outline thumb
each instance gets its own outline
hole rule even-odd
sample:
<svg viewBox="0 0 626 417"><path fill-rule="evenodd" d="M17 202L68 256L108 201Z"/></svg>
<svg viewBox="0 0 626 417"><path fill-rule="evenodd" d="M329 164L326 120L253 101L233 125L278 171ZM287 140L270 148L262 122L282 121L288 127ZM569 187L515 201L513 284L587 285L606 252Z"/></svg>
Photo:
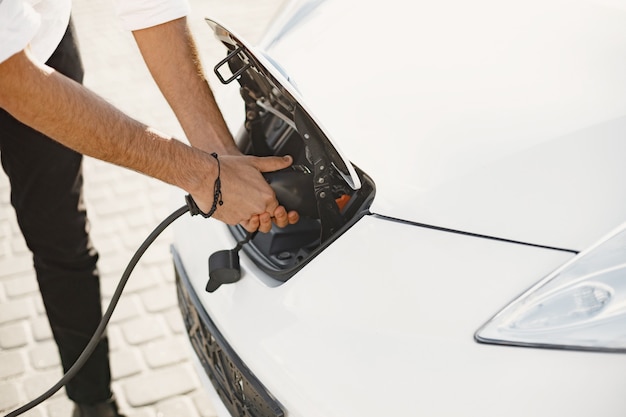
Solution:
<svg viewBox="0 0 626 417"><path fill-rule="evenodd" d="M293 162L293 158L289 155L284 156L256 157L255 164L256 168L261 172L268 172L275 171L289 167Z"/></svg>

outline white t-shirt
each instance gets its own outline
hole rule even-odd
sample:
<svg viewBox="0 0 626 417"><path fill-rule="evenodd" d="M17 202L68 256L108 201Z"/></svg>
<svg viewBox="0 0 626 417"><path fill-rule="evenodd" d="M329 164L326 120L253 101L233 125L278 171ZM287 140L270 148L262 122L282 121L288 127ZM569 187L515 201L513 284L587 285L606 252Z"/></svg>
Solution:
<svg viewBox="0 0 626 417"><path fill-rule="evenodd" d="M71 7L71 0L0 0L0 63L30 45L32 53L42 62L46 62L51 55L60 41L66 29L69 19ZM128 30L137 30L157 25L187 15L189 11L189 6L187 0L114 0L117 13L121 20L122 27Z"/></svg>

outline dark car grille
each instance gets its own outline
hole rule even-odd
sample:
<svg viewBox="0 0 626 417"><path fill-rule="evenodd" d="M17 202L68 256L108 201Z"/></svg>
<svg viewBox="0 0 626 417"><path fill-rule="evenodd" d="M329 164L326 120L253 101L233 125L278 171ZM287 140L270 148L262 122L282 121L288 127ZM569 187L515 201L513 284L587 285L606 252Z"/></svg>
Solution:
<svg viewBox="0 0 626 417"><path fill-rule="evenodd" d="M269 393L247 367L221 335L201 304L191 286L181 261L176 251L172 249L176 274L178 302L191 343L211 382L231 415L237 417L282 417L284 413L279 404Z"/></svg>

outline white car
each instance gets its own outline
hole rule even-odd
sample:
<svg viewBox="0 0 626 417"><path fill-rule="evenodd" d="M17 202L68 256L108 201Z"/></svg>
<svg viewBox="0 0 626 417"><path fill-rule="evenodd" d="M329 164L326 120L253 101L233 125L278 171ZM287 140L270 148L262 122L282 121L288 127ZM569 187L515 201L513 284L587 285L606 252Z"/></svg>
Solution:
<svg viewBox="0 0 626 417"><path fill-rule="evenodd" d="M172 250L178 279L180 305L197 357L224 409L233 416L348 417L414 416L551 417L626 416L626 73L626 3L615 0L529 0L522 2L477 0L403 1L312 0L288 2L260 44L252 46L217 22L208 21L225 49L225 60L216 64L216 72L225 83L240 84L242 99L225 117L241 119L237 141L244 152L260 155L293 155L294 168L266 176L282 203L302 213L299 224L249 236L242 229L191 215L177 222Z"/></svg>

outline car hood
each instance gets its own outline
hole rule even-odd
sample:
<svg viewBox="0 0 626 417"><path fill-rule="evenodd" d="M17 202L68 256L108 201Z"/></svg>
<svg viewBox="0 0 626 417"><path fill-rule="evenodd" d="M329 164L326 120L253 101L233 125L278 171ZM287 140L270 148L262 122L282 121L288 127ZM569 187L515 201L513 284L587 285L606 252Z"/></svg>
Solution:
<svg viewBox="0 0 626 417"><path fill-rule="evenodd" d="M276 63L328 135L354 163L370 175L376 183L376 196L370 211L386 216L484 235L579 251L624 221L626 210L626 163L626 54L626 9L607 1L534 1L519 3L488 1L414 1L411 14L400 0L357 3L346 0L291 2L258 47Z"/></svg>

